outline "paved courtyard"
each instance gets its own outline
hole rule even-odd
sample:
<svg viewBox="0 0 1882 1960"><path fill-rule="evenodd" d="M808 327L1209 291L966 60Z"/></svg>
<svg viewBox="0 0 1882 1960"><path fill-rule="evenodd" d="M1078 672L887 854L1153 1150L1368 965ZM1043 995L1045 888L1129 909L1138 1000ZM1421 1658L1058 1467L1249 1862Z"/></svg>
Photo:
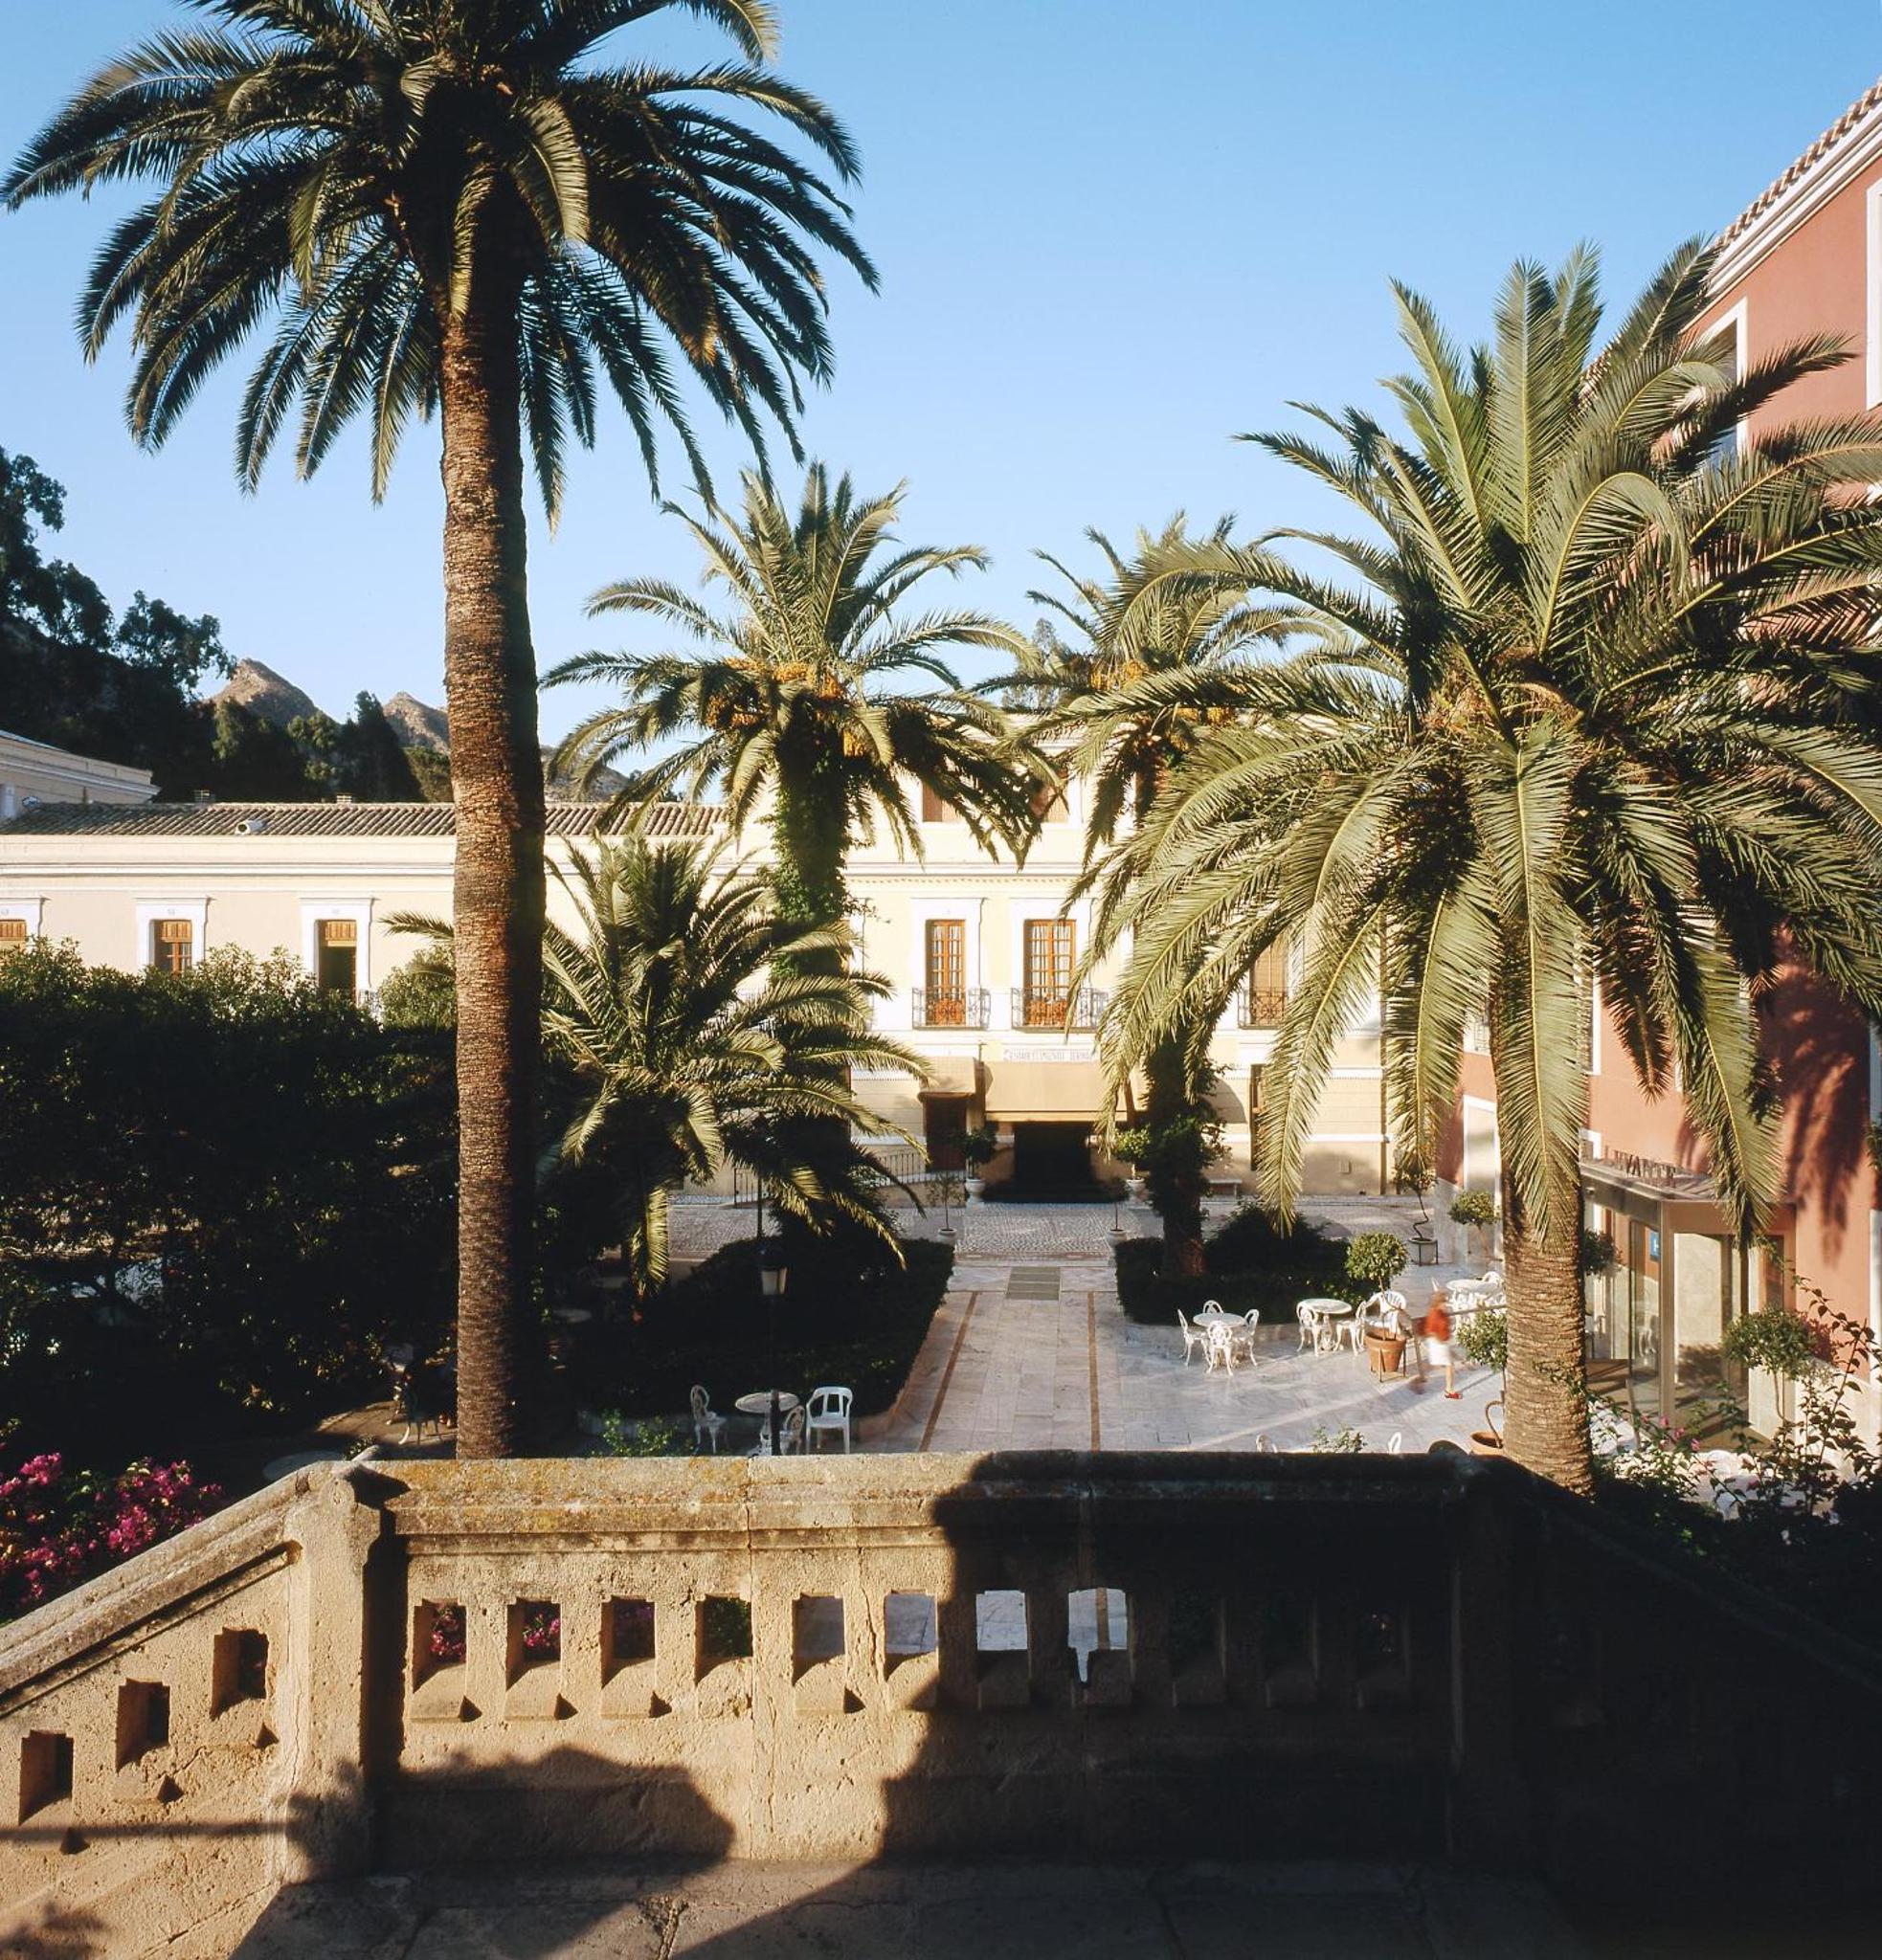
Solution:
<svg viewBox="0 0 1882 1960"><path fill-rule="evenodd" d="M1457 1401L1444 1398L1442 1373L1375 1381L1364 1359L1346 1348L1332 1354L1302 1352L1294 1325L1261 1329L1255 1362L1229 1374L1208 1372L1199 1354L1186 1366L1177 1327L1132 1325L1118 1303L1111 1253L1113 1218L1133 1235L1153 1234L1156 1223L1146 1208L993 1204L953 1214L957 1254L952 1282L895 1410L861 1427L860 1447L886 1451L983 1451L1037 1448L1237 1450L1314 1448L1316 1435L1355 1429L1370 1448L1423 1452L1440 1438L1465 1444L1497 1388L1493 1376L1459 1364ZM1415 1211L1406 1200L1323 1200L1303 1208L1309 1218L1340 1235L1388 1228L1408 1238ZM676 1225L676 1241L695 1255L750 1231L749 1214L701 1205ZM1399 1282L1417 1312L1462 1266L1412 1269Z"/></svg>

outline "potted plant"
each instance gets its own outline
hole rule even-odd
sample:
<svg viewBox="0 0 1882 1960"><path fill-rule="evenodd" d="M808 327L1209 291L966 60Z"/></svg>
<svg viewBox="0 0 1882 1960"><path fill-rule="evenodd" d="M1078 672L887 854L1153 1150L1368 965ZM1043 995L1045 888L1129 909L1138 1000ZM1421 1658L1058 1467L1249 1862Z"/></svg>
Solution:
<svg viewBox="0 0 1882 1960"><path fill-rule="evenodd" d="M1473 1455L1501 1455L1505 1446L1498 1416L1503 1410L1508 1363L1508 1315L1502 1310L1481 1309L1459 1317L1453 1325L1452 1341L1468 1362L1495 1372L1498 1377L1498 1392L1485 1407L1485 1428L1472 1432L1470 1441Z"/></svg>
<svg viewBox="0 0 1882 1960"><path fill-rule="evenodd" d="M1116 1157L1131 1166L1125 1181L1131 1203L1143 1203L1147 1195L1147 1180L1141 1169L1142 1159L1149 1150L1151 1142L1148 1126L1139 1124L1123 1128L1116 1132L1113 1147Z"/></svg>
<svg viewBox="0 0 1882 1960"><path fill-rule="evenodd" d="M1481 1252L1487 1258L1490 1249L1490 1234L1497 1214L1496 1200L1490 1192L1476 1190L1460 1192L1449 1207L1449 1216L1452 1222L1478 1234Z"/></svg>
<svg viewBox="0 0 1882 1960"><path fill-rule="evenodd" d="M1348 1277L1375 1293L1387 1287L1406 1267L1408 1254L1404 1242L1394 1234L1382 1230L1358 1234L1348 1245L1345 1263Z"/></svg>
<svg viewBox="0 0 1882 1960"><path fill-rule="evenodd" d="M1617 1247L1612 1235L1606 1232L1584 1229L1580 1236L1578 1257L1579 1271L1583 1279L1598 1279L1605 1277L1615 1269L1618 1262Z"/></svg>
<svg viewBox="0 0 1882 1960"><path fill-rule="evenodd" d="M1389 1286L1404 1268L1408 1258L1406 1246L1395 1234L1376 1230L1357 1235L1348 1245L1345 1263L1348 1278L1373 1295ZM1401 1370L1406 1341L1398 1325L1369 1326L1364 1337L1367 1354L1375 1373L1382 1377Z"/></svg>
<svg viewBox="0 0 1882 1960"><path fill-rule="evenodd" d="M969 1199L976 1199L984 1194L985 1179L980 1173L999 1149L998 1132L991 1123L984 1123L967 1130L963 1136L962 1152L968 1170L965 1180L965 1191Z"/></svg>

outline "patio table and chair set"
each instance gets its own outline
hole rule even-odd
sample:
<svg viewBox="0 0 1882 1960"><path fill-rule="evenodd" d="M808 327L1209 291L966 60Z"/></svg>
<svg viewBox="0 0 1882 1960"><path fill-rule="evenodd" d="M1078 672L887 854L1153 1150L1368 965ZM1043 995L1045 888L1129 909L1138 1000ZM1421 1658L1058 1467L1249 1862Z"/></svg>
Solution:
<svg viewBox="0 0 1882 1960"><path fill-rule="evenodd" d="M1308 1297L1295 1307L1300 1350L1328 1355L1348 1347L1354 1354L1370 1357L1376 1373L1401 1372L1405 1352L1421 1358L1426 1320L1411 1314L1406 1296L1385 1287L1359 1303L1331 1297ZM1199 1350L1204 1355L1206 1371L1233 1374L1240 1361L1254 1366L1259 1310L1237 1316L1211 1300L1192 1320L1179 1309L1176 1312L1186 1366ZM1443 1295L1453 1322L1482 1309L1501 1307L1505 1303L1502 1275L1492 1268L1481 1278L1452 1281Z"/></svg>
<svg viewBox="0 0 1882 1960"><path fill-rule="evenodd" d="M791 1391L775 1391L778 1416L777 1455L814 1453L819 1437L840 1438L843 1454L851 1453L853 1390L828 1384L813 1390L807 1402ZM730 1418L712 1408L708 1391L696 1383L689 1392L695 1449L718 1454L720 1437ZM754 1459L773 1455L771 1420L773 1392L768 1389L738 1396L732 1406L742 1415L756 1419L759 1429L757 1444L746 1453Z"/></svg>

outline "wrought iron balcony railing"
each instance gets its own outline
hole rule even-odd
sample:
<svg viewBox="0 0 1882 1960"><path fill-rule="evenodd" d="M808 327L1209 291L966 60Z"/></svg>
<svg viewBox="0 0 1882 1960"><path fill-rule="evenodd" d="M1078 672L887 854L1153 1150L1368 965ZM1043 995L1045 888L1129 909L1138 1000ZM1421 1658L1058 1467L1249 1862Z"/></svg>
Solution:
<svg viewBox="0 0 1882 1960"><path fill-rule="evenodd" d="M1089 987L1074 991L1061 990L1037 991L1024 988L1013 988L1011 1001L1012 1025L1017 1028L1088 1032L1096 1028L1109 1003L1109 992Z"/></svg>
<svg viewBox="0 0 1882 1960"><path fill-rule="evenodd" d="M911 1025L918 1029L986 1029L990 1022L990 996L987 989L968 988L945 993L916 987L911 991Z"/></svg>
<svg viewBox="0 0 1882 1960"><path fill-rule="evenodd" d="M1285 1015L1288 998L1287 991L1248 987L1242 990L1237 996L1238 1025L1243 1030L1276 1028Z"/></svg>

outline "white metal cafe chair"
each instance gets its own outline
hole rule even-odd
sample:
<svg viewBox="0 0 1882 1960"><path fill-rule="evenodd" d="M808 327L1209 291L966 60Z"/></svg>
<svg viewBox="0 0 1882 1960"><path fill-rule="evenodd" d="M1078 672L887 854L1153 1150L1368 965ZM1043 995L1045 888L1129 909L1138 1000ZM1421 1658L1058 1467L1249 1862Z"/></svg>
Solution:
<svg viewBox="0 0 1882 1960"><path fill-rule="evenodd" d="M1181 1309L1176 1308L1176 1319L1184 1346L1184 1364L1187 1366L1197 1348L1206 1348L1206 1336L1204 1331L1193 1325Z"/></svg>
<svg viewBox="0 0 1882 1960"><path fill-rule="evenodd" d="M844 1454L851 1453L851 1410L853 1392L847 1387L827 1386L815 1389L809 1399L806 1428L810 1445L814 1448L818 1435L840 1435Z"/></svg>
<svg viewBox="0 0 1882 1960"><path fill-rule="evenodd" d="M719 1437L727 1422L727 1417L711 1409L707 1391L703 1385L695 1384L690 1390L690 1404L696 1452L704 1439L708 1440L711 1453L717 1454Z"/></svg>
<svg viewBox="0 0 1882 1960"><path fill-rule="evenodd" d="M1226 1324L1217 1321L1208 1326L1206 1338L1206 1366L1209 1372L1220 1369L1231 1374L1235 1368L1235 1348L1234 1337Z"/></svg>

